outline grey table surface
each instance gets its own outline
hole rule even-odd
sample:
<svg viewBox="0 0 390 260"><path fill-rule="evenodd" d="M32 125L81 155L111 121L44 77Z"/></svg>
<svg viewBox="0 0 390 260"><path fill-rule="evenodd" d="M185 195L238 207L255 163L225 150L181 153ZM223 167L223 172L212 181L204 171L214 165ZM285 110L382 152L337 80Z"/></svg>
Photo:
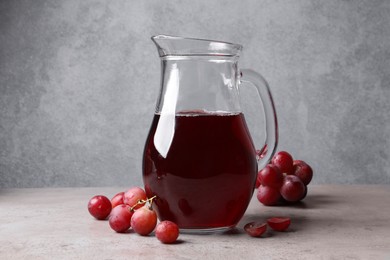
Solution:
<svg viewBox="0 0 390 260"><path fill-rule="evenodd" d="M310 185L308 197L301 203L294 206L266 207L260 204L254 196L243 218L234 230L225 233L201 235L181 234L177 244L169 245L161 244L154 236L142 237L132 232L121 234L113 232L106 221L97 221L90 216L87 210L88 199L97 194L112 196L124 188L55 188L33 189L0 189L0 259L390 259L390 186L366 185ZM289 216L293 220L288 232L269 231L261 238L250 238L242 229L245 223L255 220L262 221L272 216Z"/></svg>

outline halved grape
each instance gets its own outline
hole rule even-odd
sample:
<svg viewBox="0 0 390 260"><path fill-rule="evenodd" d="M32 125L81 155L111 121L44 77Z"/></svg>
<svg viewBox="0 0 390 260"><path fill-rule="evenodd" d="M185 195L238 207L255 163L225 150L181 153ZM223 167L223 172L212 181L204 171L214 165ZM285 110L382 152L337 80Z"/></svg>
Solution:
<svg viewBox="0 0 390 260"><path fill-rule="evenodd" d="M265 232L267 228L267 224L262 222L249 222L251 223L247 223L244 227L244 231L245 229L246 233L253 237L259 237Z"/></svg>
<svg viewBox="0 0 390 260"><path fill-rule="evenodd" d="M290 218L286 217L275 217L267 219L267 223L273 230L278 231L285 231L290 226L291 222Z"/></svg>

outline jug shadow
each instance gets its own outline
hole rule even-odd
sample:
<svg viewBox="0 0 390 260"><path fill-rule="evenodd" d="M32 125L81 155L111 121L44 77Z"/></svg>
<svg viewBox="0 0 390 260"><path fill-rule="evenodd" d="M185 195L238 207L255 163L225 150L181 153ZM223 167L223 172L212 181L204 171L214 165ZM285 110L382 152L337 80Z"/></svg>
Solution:
<svg viewBox="0 0 390 260"><path fill-rule="evenodd" d="M318 220L306 215L304 209L317 209L326 208L332 205L343 203L337 195L314 194L307 197L303 201L295 203L291 203L267 207L270 211L261 212L260 210L259 214L245 214L237 226L228 230L220 232L209 232L192 234L190 235L203 236L211 236L215 235L226 236L239 236L246 233L244 229L245 224L252 222L259 222L266 223L267 219L272 217L284 215L280 210L284 211L289 208L294 209L303 209L302 211L298 211L291 215L286 215L287 216L291 217L292 224L286 231L282 232L274 231L268 227L268 231L259 238L265 238L280 235L283 233L291 233L298 232L314 222L328 228L330 222L332 224L332 218L327 218L323 220ZM256 201L255 203L261 203Z"/></svg>

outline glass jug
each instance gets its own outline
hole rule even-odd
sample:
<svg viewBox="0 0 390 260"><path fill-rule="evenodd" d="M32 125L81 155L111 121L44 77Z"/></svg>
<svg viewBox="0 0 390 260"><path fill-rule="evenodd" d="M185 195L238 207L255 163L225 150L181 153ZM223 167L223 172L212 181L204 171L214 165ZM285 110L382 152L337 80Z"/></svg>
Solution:
<svg viewBox="0 0 390 260"><path fill-rule="evenodd" d="M148 197L156 196L153 205L160 220L170 220L176 223L182 231L193 232L220 231L234 227L244 214L253 194L258 169L265 166L273 155L276 148L278 136L276 115L271 93L265 80L256 72L246 69L238 70L239 53L243 49L241 45L218 41L160 35L151 37L157 47L161 62L161 85L153 121L146 141L143 158L143 180ZM257 153L251 138L239 102L239 88L242 82L248 82L255 86L261 99L265 116L266 141L263 147Z"/></svg>

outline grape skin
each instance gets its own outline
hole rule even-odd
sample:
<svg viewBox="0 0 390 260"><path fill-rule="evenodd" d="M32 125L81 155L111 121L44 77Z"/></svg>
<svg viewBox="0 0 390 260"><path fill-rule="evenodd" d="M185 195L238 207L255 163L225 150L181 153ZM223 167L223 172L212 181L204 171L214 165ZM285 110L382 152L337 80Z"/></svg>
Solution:
<svg viewBox="0 0 390 260"><path fill-rule="evenodd" d="M293 159L291 155L287 152L285 151L281 151L279 152L273 156L272 160L272 164L279 168L282 173L287 173L285 174L289 175L293 174Z"/></svg>
<svg viewBox="0 0 390 260"><path fill-rule="evenodd" d="M119 233L123 233L127 231L131 226L131 220L133 213L130 209L130 206L129 206L125 204L121 204L121 205L116 206L112 211L110 215L109 222L110 227L114 230Z"/></svg>
<svg viewBox="0 0 390 260"><path fill-rule="evenodd" d="M131 219L131 226L134 231L140 235L145 236L149 235L154 229L156 227L157 221L157 215L155 211L150 209L147 207L143 207L137 210L136 210Z"/></svg>
<svg viewBox="0 0 390 260"><path fill-rule="evenodd" d="M166 220L159 223L156 228L155 234L158 240L162 242L162 243L169 244L176 242L177 239L179 235L179 229L177 225L173 222L169 221Z"/></svg>
<svg viewBox="0 0 390 260"><path fill-rule="evenodd" d="M283 198L287 201L292 202L296 202L300 200L303 196L305 192L305 186L303 183L297 176L293 175L289 175L285 176L283 184L280 190L280 192Z"/></svg>
<svg viewBox="0 0 390 260"><path fill-rule="evenodd" d="M267 223L273 230L278 231L285 231L289 227L291 223L291 219L287 217L275 217L267 219Z"/></svg>
<svg viewBox="0 0 390 260"><path fill-rule="evenodd" d="M257 199L263 204L267 206L272 206L277 205L281 197L279 190L271 187L260 185L260 186L257 193Z"/></svg>
<svg viewBox="0 0 390 260"><path fill-rule="evenodd" d="M124 192L120 192L116 194L111 200L112 208L114 208L119 205L124 204L123 200L124 196Z"/></svg>
<svg viewBox="0 0 390 260"><path fill-rule="evenodd" d="M124 195L123 202L128 205L132 207L135 206L134 209L137 209L143 206L142 204L138 205L135 205L141 200L146 200L147 198L147 196L144 190L138 187L133 187L124 193Z"/></svg>
<svg viewBox="0 0 390 260"><path fill-rule="evenodd" d="M264 186L268 186L277 189L279 189L283 183L283 176L278 167L275 166L271 164L269 164L260 171L259 170L258 176L259 182Z"/></svg>
<svg viewBox="0 0 390 260"><path fill-rule="evenodd" d="M294 171L294 175L300 178L302 182L306 185L307 185L311 182L313 175L313 171L311 167L305 162L301 160L294 160L293 165Z"/></svg>
<svg viewBox="0 0 390 260"><path fill-rule="evenodd" d="M93 197L92 197L88 203L88 210L90 214L94 217L99 220L104 220L108 217L110 213L112 208L110 200L105 196L101 195L97 195Z"/></svg>

